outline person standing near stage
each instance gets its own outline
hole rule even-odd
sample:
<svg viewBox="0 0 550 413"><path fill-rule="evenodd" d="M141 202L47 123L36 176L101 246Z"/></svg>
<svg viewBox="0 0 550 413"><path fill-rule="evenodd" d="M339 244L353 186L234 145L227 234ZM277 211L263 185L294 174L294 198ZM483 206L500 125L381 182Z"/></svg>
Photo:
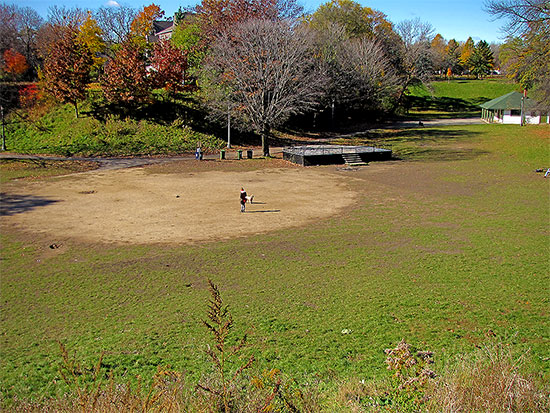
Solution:
<svg viewBox="0 0 550 413"><path fill-rule="evenodd" d="M241 188L240 197L241 209L241 213L245 212L246 197L247 195L246 190L245 192L244 188Z"/></svg>

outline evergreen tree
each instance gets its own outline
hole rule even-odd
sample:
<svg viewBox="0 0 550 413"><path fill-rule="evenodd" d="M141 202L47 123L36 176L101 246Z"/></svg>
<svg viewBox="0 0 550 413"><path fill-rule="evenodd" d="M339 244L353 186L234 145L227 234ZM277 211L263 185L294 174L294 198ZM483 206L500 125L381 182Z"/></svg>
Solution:
<svg viewBox="0 0 550 413"><path fill-rule="evenodd" d="M493 67L494 60L493 53L490 48L489 44L486 41L480 40L476 46L468 62L472 74L479 78L484 76L490 74Z"/></svg>
<svg viewBox="0 0 550 413"><path fill-rule="evenodd" d="M458 43L455 39L451 39L447 44L445 51L446 55L445 59L446 67L451 69L454 74L458 74L462 72L462 67L460 61L460 47Z"/></svg>

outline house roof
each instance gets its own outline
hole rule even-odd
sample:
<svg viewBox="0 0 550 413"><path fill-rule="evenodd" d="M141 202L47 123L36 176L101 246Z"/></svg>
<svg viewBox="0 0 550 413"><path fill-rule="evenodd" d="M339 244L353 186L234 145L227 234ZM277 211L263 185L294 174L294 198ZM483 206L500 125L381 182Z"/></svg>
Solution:
<svg viewBox="0 0 550 413"><path fill-rule="evenodd" d="M174 25L171 26L163 30L156 33L156 36L160 37L160 35L171 33L173 32L174 26Z"/></svg>
<svg viewBox="0 0 550 413"><path fill-rule="evenodd" d="M168 28L174 25L172 20L165 21L157 20L153 22L153 34L157 34L158 32L163 31Z"/></svg>
<svg viewBox="0 0 550 413"><path fill-rule="evenodd" d="M147 41L151 43L159 42L159 36L158 38L159 33L161 34L165 34L173 30L174 23L172 20L166 21L162 21L158 20L153 22L153 32L147 36Z"/></svg>
<svg viewBox="0 0 550 413"><path fill-rule="evenodd" d="M521 101L523 95L518 92L514 91L499 97L491 100L480 105L480 107L490 110L500 110L521 109ZM534 107L534 103L529 98L525 98L524 103L524 108L530 108Z"/></svg>

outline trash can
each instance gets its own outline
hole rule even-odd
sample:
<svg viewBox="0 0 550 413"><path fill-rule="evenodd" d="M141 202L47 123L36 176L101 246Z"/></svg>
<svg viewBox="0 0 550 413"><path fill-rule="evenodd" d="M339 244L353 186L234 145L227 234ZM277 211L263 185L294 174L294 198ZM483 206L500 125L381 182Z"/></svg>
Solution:
<svg viewBox="0 0 550 413"><path fill-rule="evenodd" d="M224 160L225 158L225 151L223 148L220 152L220 160Z"/></svg>
<svg viewBox="0 0 550 413"><path fill-rule="evenodd" d="M237 150L237 159L240 160L242 159L242 150L238 149L240 150Z"/></svg>
<svg viewBox="0 0 550 413"><path fill-rule="evenodd" d="M247 150L247 159L252 159L253 157L253 150Z"/></svg>

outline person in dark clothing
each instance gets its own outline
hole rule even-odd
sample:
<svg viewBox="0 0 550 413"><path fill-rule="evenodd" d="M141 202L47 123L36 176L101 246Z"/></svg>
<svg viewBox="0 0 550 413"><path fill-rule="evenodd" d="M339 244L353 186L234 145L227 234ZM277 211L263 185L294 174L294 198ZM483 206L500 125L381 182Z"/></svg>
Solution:
<svg viewBox="0 0 550 413"><path fill-rule="evenodd" d="M241 187L240 197L241 209L241 213L245 212L245 206L247 199L247 194L243 187L242 189Z"/></svg>

